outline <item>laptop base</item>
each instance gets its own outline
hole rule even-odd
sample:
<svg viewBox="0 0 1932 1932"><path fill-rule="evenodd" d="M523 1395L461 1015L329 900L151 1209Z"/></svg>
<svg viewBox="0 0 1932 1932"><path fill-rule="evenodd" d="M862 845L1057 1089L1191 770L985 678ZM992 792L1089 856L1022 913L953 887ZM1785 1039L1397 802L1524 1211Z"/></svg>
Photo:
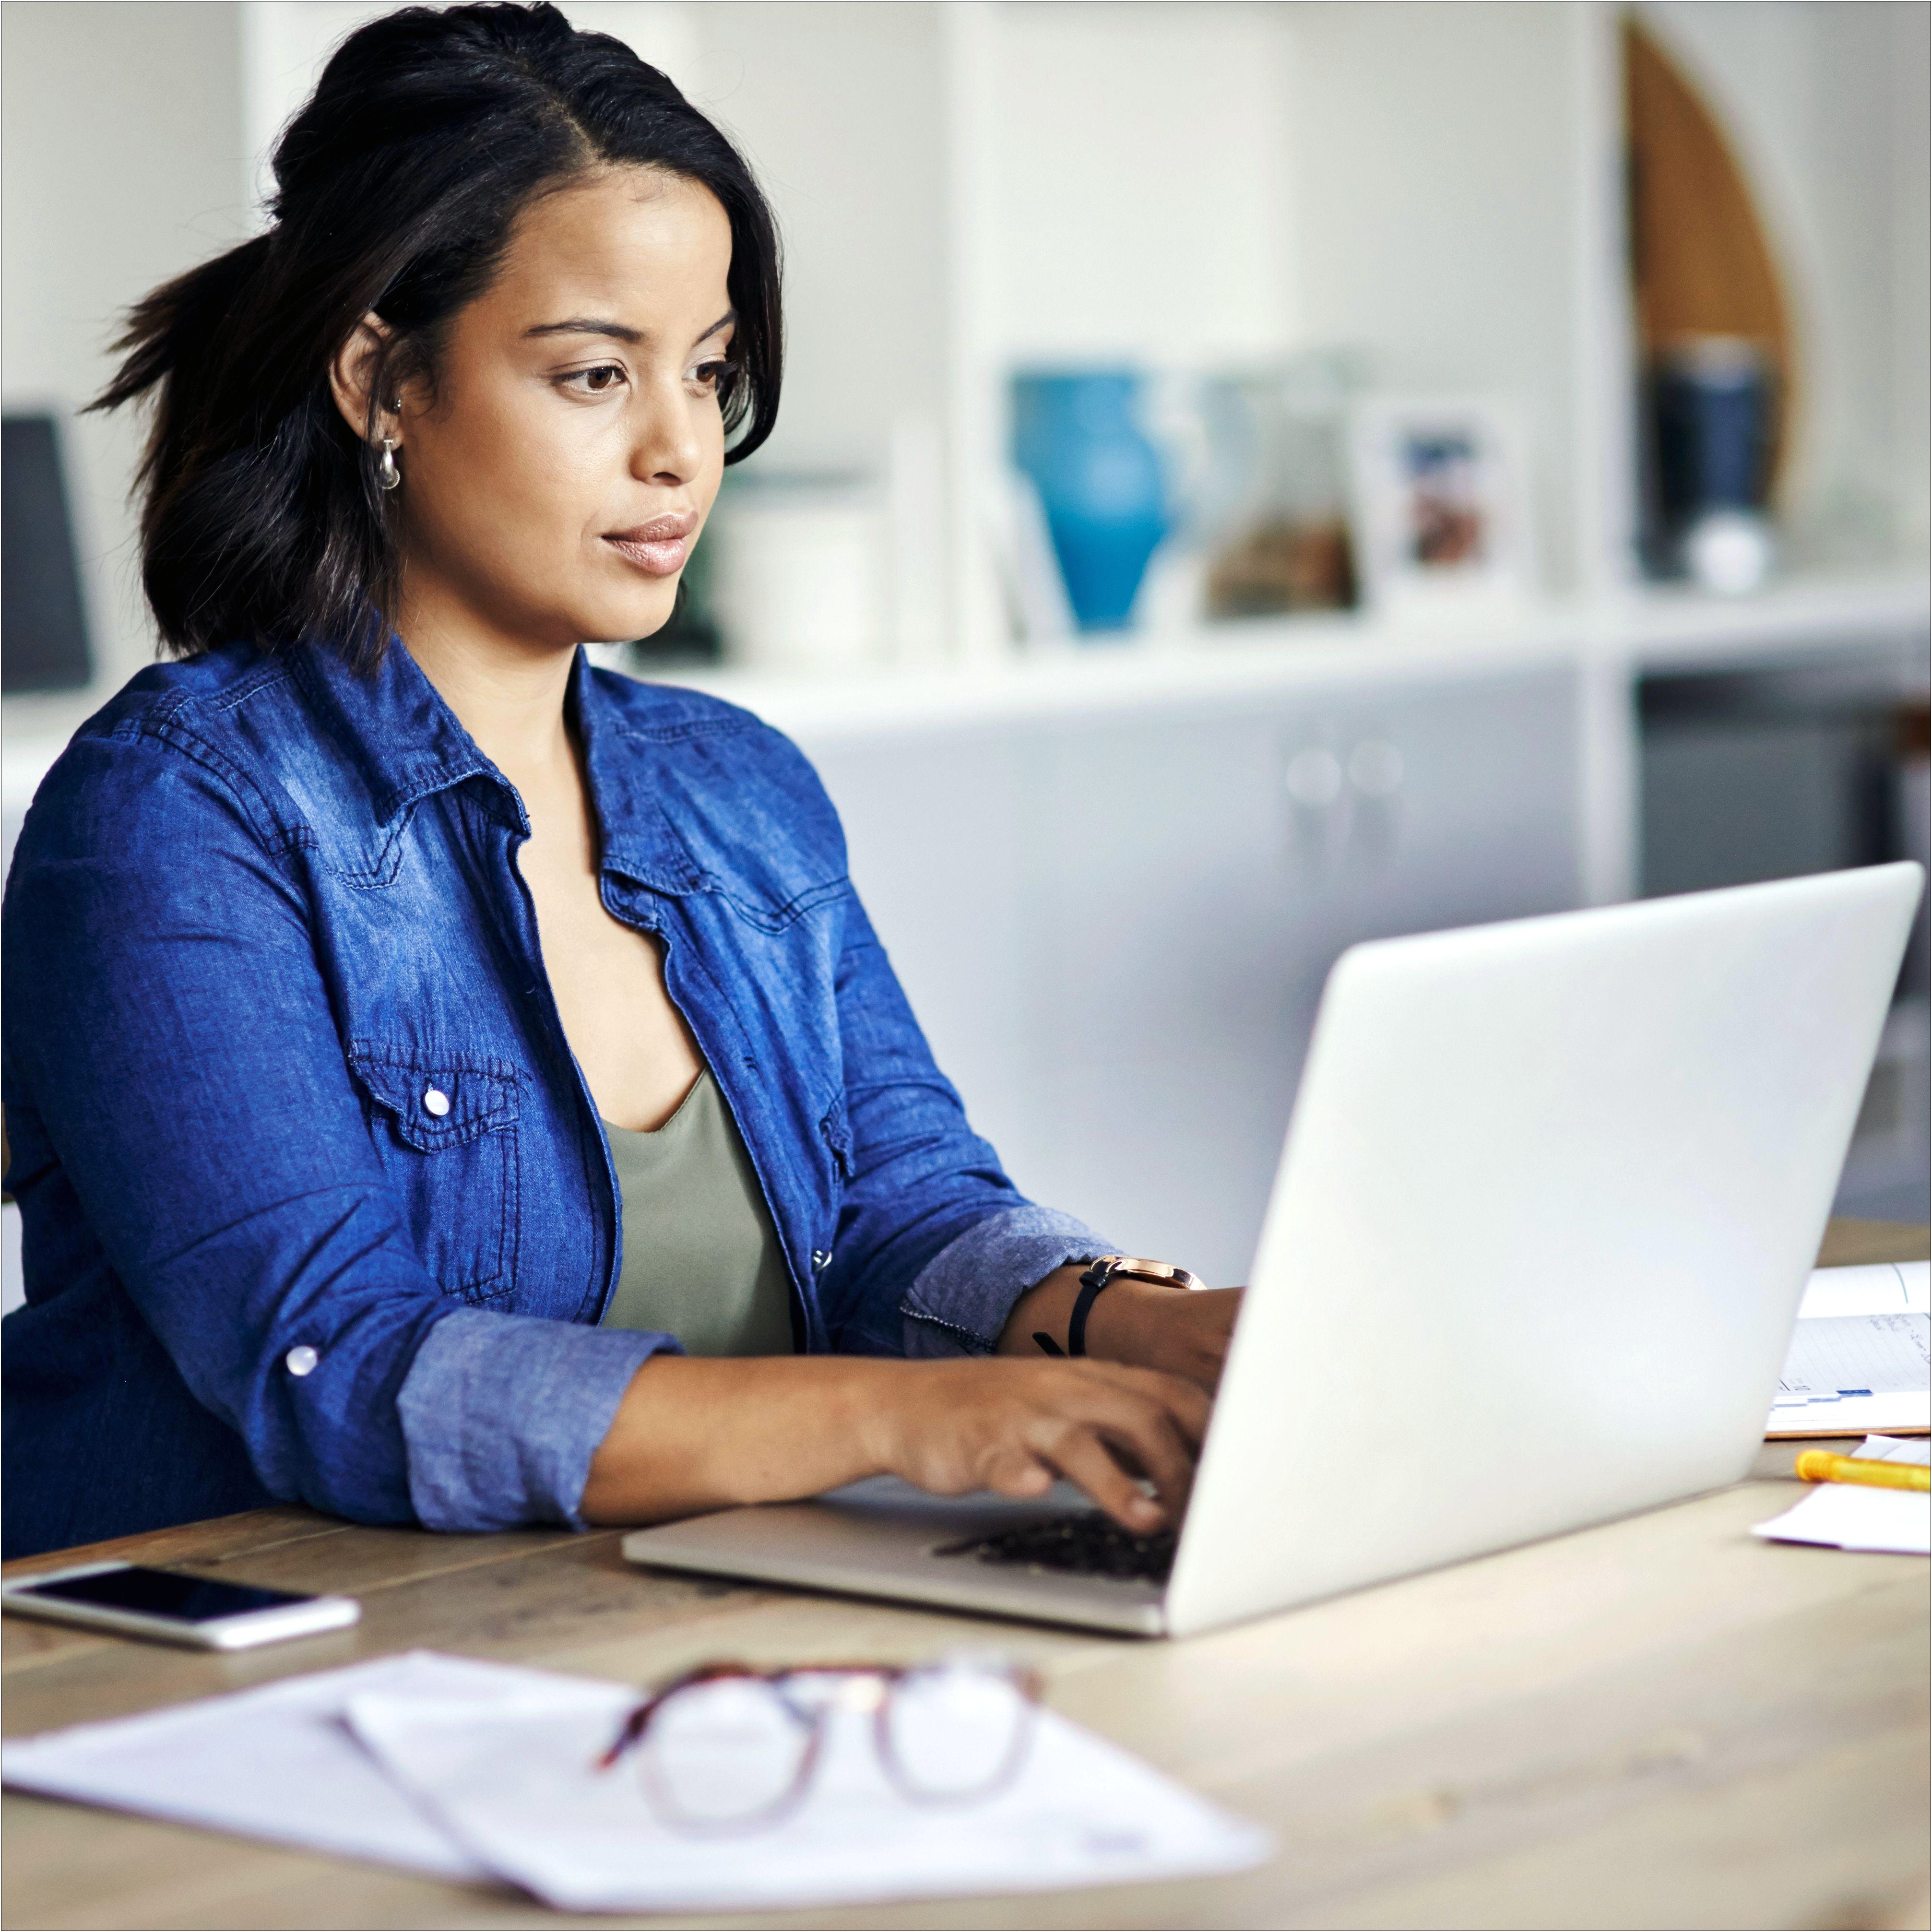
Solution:
<svg viewBox="0 0 1932 1932"><path fill-rule="evenodd" d="M621 1546L626 1560L641 1565L815 1589L1139 1636L1165 1634L1165 1586L1152 1582L1072 1574L934 1553L946 1547L1091 1506L1079 1491L1064 1483L1037 1502L1012 1502L982 1495L956 1499L932 1497L892 1477L868 1478L808 1502L740 1508L629 1533Z"/></svg>

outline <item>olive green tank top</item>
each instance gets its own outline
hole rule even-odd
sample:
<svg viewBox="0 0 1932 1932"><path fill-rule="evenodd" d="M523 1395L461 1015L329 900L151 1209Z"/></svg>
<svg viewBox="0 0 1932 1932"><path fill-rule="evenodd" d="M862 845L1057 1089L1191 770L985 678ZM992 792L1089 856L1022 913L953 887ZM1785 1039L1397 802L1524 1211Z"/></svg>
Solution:
<svg viewBox="0 0 1932 1932"><path fill-rule="evenodd" d="M790 1282L779 1240L742 1140L708 1068L661 1128L645 1132L604 1123L622 1208L622 1270L602 1325L672 1333L692 1356L736 1357L793 1354Z"/></svg>

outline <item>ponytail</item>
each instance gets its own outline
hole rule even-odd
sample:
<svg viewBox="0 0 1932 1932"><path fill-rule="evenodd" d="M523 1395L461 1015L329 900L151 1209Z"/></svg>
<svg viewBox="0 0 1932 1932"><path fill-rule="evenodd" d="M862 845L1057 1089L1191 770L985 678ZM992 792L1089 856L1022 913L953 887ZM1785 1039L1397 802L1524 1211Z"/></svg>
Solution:
<svg viewBox="0 0 1932 1932"><path fill-rule="evenodd" d="M292 381L293 370L262 367L259 346L272 340L285 293L274 257L280 234L258 236L153 291L131 310L117 347L125 358L113 382L91 407L108 410L152 392L152 428L139 470L143 587L169 652L187 657L238 638L270 646L326 638L355 656L378 653L395 597L398 561L366 470L367 445L352 436L332 400L321 335L310 332L309 380Z"/></svg>

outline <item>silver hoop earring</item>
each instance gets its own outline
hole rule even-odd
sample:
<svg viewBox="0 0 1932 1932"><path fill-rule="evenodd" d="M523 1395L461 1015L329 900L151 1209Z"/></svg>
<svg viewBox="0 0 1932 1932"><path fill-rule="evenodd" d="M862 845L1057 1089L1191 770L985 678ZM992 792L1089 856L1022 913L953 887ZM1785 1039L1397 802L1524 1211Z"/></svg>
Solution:
<svg viewBox="0 0 1932 1932"><path fill-rule="evenodd" d="M393 439L386 436L382 438L382 453L377 466L377 480L380 488L385 491L392 491L400 485L401 477L394 456L396 445Z"/></svg>

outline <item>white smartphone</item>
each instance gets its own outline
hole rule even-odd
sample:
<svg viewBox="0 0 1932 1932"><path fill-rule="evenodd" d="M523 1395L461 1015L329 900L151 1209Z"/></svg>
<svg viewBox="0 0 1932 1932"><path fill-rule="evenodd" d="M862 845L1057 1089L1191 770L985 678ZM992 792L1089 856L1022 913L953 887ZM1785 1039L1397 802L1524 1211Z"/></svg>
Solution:
<svg viewBox="0 0 1932 1932"><path fill-rule="evenodd" d="M196 1648L233 1650L344 1628L358 1621L361 1606L354 1599L335 1596L311 1596L114 1562L104 1561L0 1584L0 1608L8 1612Z"/></svg>

